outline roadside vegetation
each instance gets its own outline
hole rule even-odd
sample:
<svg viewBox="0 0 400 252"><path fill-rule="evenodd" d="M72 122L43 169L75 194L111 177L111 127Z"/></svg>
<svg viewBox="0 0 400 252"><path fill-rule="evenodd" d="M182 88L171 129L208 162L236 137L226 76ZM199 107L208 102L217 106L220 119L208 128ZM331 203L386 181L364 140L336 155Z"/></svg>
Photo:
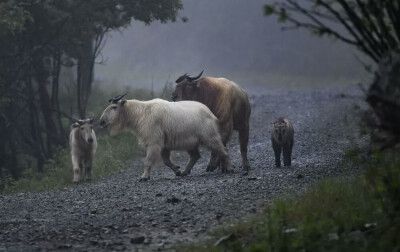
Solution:
<svg viewBox="0 0 400 252"><path fill-rule="evenodd" d="M17 193L22 192L46 190L66 187L73 185L72 178L73 176L71 160L69 149L60 149L55 156L54 159L44 166L44 173L38 173L28 169L19 180L13 180L11 177L7 182L5 188L0 192L3 194ZM98 138L98 149L94 161L92 173L92 180L94 180L108 176L121 170L126 167L127 163L138 155L140 151L137 145L137 141L135 136L129 133L126 133L115 136L110 136L102 133Z"/></svg>
<svg viewBox="0 0 400 252"><path fill-rule="evenodd" d="M352 150L347 158L352 160L356 165L362 165L366 169L363 174L349 178L331 178L323 180L307 189L305 193L300 196L294 195L279 199L265 209L263 213L247 221L233 224L213 232L213 238L201 244L185 245L177 249L181 251L398 251L400 247L398 236L400 229L400 151L392 151L388 153L377 153L366 161L361 162Z"/></svg>
<svg viewBox="0 0 400 252"><path fill-rule="evenodd" d="M156 97L170 97L172 87L171 83L167 81L163 90L155 92L154 90L146 89L133 89L128 87L122 88L116 88L112 89L103 87L99 82L93 90L91 98L88 104L88 114L94 116L95 120L95 131L97 136L98 148L94 161L92 173L92 181L109 176L124 169L129 162L137 157L142 151L138 144L136 137L130 133L122 133L115 136L111 136L104 130L97 126L98 121L103 111L108 104L108 99L122 93L128 92L127 99L150 99ZM55 153L54 158L48 161L44 166L43 172L39 172L35 171L33 166L28 167L19 179L14 179L10 176L5 178L4 187L0 187L0 194L6 194L45 190L68 187L73 185L72 179L73 175L70 152L69 148L59 148ZM67 129L69 125L65 125Z"/></svg>
<svg viewBox="0 0 400 252"><path fill-rule="evenodd" d="M0 2L0 140L0 192L5 191L16 181L28 176L41 177L53 168L51 163L58 163L60 148L67 149L69 128L75 119L97 115L115 90L103 93L107 100L100 99L94 92L98 87L94 80L94 65L104 62L101 52L111 31L121 30L129 26L131 21L142 22L148 25L156 21L163 23L175 22L183 6L180 0L150 1L122 1L116 0L92 1L88 0L24 1L5 0ZM95 102L102 102L101 106L95 107ZM185 18L181 16L180 21L185 22Z"/></svg>

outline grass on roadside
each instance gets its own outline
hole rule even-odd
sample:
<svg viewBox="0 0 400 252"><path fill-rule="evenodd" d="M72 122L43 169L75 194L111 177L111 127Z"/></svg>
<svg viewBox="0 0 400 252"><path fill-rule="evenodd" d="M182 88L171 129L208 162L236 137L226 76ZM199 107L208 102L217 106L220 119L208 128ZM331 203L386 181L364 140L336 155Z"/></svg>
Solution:
<svg viewBox="0 0 400 252"><path fill-rule="evenodd" d="M182 245L176 249L183 251L400 251L400 242L398 234L400 233L400 156L398 152L392 155L378 156L369 161L367 172L360 176L342 179L334 178L324 180L311 187L302 196L291 196L284 199L276 200L272 205L268 206L262 214L248 221L237 223L221 229L214 231L212 239L200 244Z"/></svg>
<svg viewBox="0 0 400 252"><path fill-rule="evenodd" d="M69 148L54 151L57 153L49 163L44 168L44 172L38 172L28 168L24 172L22 177L17 180L11 178L7 178L4 188L0 187L0 194L8 194L32 191L37 191L61 188L72 185L72 178L73 176L70 152ZM134 159L142 151L139 147L135 136L130 133L122 133L115 136L111 136L97 133L98 147L92 170L92 179L94 180L108 176L124 168L128 162ZM149 100L155 97L167 98L171 96L173 83L166 82L163 89L156 91L144 88L122 87L113 87L102 85L102 83L98 83L93 87L90 100L88 104L87 111L88 118L94 114L97 121L105 108L108 104L108 99L117 95L127 93L127 99ZM65 127L68 128L69 121L65 119ZM66 96L62 96L62 99L68 100Z"/></svg>
<svg viewBox="0 0 400 252"><path fill-rule="evenodd" d="M21 179L13 181L9 181L8 185L0 192L4 194L18 193L23 192L47 190L61 188L72 185L72 180L73 176L71 158L68 148L59 151L52 162L46 165L44 173L34 173L28 170ZM140 151L137 145L137 141L135 136L129 133L122 133L116 136L102 135L98 137L98 147L92 170L92 179L94 180L108 176L124 168L128 162L138 156Z"/></svg>

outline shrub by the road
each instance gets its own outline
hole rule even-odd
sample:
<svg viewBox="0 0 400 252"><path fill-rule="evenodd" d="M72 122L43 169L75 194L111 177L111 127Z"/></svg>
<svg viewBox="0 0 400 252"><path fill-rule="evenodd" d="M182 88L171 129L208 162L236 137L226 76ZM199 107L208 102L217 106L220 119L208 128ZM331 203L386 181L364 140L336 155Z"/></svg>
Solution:
<svg viewBox="0 0 400 252"><path fill-rule="evenodd" d="M398 251L400 247L400 189L400 152L388 154L377 154L365 164L357 164L366 166L366 172L360 176L349 178L333 178L322 181L311 187L301 196L290 196L284 199L276 200L272 205L268 206L262 214L248 221L235 224L214 232L214 238L204 243L178 247L178 250L193 251Z"/></svg>
<svg viewBox="0 0 400 252"><path fill-rule="evenodd" d="M0 194L5 194L45 190L60 188L73 185L72 178L73 176L71 158L69 148L58 150L52 160L48 160L43 172L39 172L28 167L25 170L22 177L16 180L8 176L5 181L0 181ZM95 180L109 175L119 171L126 167L127 163L137 157L141 150L138 146L136 137L129 133L124 133L114 136L110 136L104 132L96 132L98 143L98 149L96 153L92 170L92 179ZM157 96L165 99L171 96L172 88L172 84L167 80L164 88L156 92L153 90L143 88L139 89L133 89L129 87L99 87L99 84L93 88L90 100L88 104L88 116L94 115L96 119L95 122L99 119L103 110L108 104L108 99L122 93L128 93L127 99L134 99L147 100ZM65 121L65 125L67 128L69 122Z"/></svg>

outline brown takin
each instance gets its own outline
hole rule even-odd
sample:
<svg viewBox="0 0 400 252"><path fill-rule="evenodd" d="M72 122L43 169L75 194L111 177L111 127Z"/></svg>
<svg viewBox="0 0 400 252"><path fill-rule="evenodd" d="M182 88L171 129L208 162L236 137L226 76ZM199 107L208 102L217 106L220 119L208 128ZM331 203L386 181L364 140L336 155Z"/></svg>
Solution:
<svg viewBox="0 0 400 252"><path fill-rule="evenodd" d="M233 130L238 131L239 135L240 149L242 157L242 167L247 172L250 168L247 157L247 150L249 135L249 120L251 112L251 108L247 93L234 82L224 78L218 78L206 77L200 78L203 72L203 70L198 76L192 77L187 74L180 76L176 81L177 84L172 95L172 101L190 100L197 101L205 104L218 119L221 137L225 146L230 139ZM210 161L207 167L207 171L214 171L219 165L219 159L216 153L212 152Z"/></svg>
<svg viewBox="0 0 400 252"><path fill-rule="evenodd" d="M87 119L83 120L78 120L72 125L72 129L70 133L69 142L71 150L71 156L73 168L73 182L77 183L82 182L85 180L90 181L91 179L91 172L93 160L97 149L97 142L95 133L92 128L93 119ZM83 167L85 167L85 171L83 171Z"/></svg>
<svg viewBox="0 0 400 252"><path fill-rule="evenodd" d="M281 167L280 157L283 149L284 166L291 166L291 155L294 142L294 130L292 125L288 119L281 117L274 122L273 129L271 133L271 139L272 145L275 155L275 163L277 167Z"/></svg>

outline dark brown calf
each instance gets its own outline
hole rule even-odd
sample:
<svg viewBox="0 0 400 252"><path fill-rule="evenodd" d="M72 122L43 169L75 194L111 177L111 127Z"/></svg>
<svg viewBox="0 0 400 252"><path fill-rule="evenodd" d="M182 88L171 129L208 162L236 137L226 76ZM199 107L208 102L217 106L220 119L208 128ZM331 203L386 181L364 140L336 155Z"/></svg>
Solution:
<svg viewBox="0 0 400 252"><path fill-rule="evenodd" d="M271 139L272 145L275 155L275 163L277 167L281 167L280 157L283 149L284 166L291 166L291 155L294 142L294 130L291 123L285 118L281 117L274 122L273 129L271 133Z"/></svg>

